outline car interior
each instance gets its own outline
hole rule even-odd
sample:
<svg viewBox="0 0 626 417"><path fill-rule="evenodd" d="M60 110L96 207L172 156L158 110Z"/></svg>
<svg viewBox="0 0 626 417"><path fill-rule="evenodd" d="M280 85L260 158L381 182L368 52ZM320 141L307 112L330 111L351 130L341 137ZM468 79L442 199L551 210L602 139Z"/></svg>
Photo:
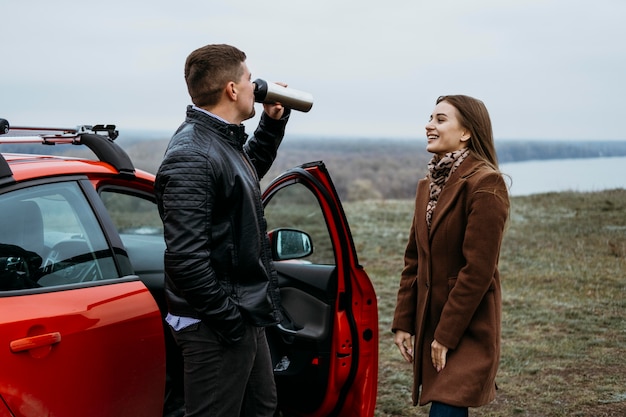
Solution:
<svg viewBox="0 0 626 417"><path fill-rule="evenodd" d="M111 252L99 226L88 205L73 182L46 184L15 191L0 197L0 286L3 291L74 284L119 277Z"/></svg>

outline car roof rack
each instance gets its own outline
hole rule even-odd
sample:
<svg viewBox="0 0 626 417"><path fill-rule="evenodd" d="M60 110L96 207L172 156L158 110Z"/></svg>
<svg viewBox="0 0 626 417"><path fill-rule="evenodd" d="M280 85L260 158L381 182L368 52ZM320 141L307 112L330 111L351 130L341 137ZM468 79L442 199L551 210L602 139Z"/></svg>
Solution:
<svg viewBox="0 0 626 417"><path fill-rule="evenodd" d="M6 119L0 119L0 144L16 144L39 143L46 145L66 144L79 145L85 145L95 154L98 159L111 165L122 175L135 175L135 168L128 154L114 142L119 133L114 125L82 125L75 128L23 127L11 127ZM0 154L0 181L8 177L12 177L12 172L5 158Z"/></svg>

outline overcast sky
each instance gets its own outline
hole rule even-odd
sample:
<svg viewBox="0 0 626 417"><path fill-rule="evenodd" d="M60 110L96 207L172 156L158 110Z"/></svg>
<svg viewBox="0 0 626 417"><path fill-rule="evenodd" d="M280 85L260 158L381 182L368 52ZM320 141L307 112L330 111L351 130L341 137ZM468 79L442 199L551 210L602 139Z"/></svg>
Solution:
<svg viewBox="0 0 626 417"><path fill-rule="evenodd" d="M625 113L626 105L626 0L386 0L324 0L134 1L0 0L0 115L14 125L38 125L71 127L81 124L112 123L123 129L145 129L172 132L181 123L189 100L183 78L184 60L192 50L209 43L229 43L245 51L254 78L288 82L289 86L312 93L315 101L310 113L294 112L288 127L289 135L401 138L423 139L425 124L439 94L468 94L483 100L491 113L496 139L626 139ZM257 118L245 123L249 134L254 130Z"/></svg>

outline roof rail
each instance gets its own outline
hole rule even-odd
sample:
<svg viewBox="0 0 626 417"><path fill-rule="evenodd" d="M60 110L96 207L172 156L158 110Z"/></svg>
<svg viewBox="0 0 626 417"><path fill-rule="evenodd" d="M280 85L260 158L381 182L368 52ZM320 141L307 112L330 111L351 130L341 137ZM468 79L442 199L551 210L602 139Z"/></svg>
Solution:
<svg viewBox="0 0 626 417"><path fill-rule="evenodd" d="M134 176L135 168L128 154L114 142L119 133L114 125L82 125L75 128L24 127L11 127L6 119L0 119L0 144L15 144L38 143L46 145L66 144L79 145L85 145L95 154L98 159L111 165L121 174ZM12 177L12 171L4 158L0 153L0 180L6 177Z"/></svg>

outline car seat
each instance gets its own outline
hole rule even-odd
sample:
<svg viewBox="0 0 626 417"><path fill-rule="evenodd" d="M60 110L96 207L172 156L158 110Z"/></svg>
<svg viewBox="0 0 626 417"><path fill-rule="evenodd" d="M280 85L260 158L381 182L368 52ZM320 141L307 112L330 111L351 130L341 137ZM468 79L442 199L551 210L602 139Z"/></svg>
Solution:
<svg viewBox="0 0 626 417"><path fill-rule="evenodd" d="M44 247L44 235L42 214L38 205L32 201L13 201L0 203L0 290L12 290L30 288L38 286L36 282L41 264Z"/></svg>

